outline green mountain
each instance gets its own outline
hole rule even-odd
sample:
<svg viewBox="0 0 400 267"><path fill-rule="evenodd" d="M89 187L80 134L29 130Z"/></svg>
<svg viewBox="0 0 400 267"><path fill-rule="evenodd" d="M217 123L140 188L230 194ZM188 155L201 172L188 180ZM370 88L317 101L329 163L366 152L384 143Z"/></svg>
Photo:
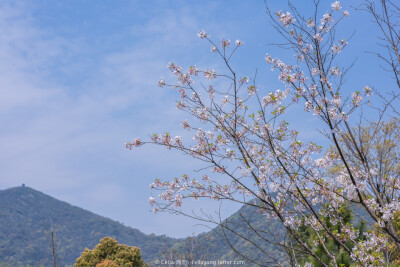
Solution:
<svg viewBox="0 0 400 267"><path fill-rule="evenodd" d="M276 227L275 234L282 236L284 232L280 226L267 220L249 207L243 207L236 213L227 219L225 223L241 235L247 237L247 241L228 230L223 231L219 226L208 232L201 234L193 238L179 239L170 238L165 236L147 235L135 229L59 200L28 187L17 187L0 191L0 262L10 263L11 266L22 266L39 263L49 267L51 260L50 239L45 234L52 224L56 231L57 253L59 261L64 265L72 265L85 247L92 249L102 237L109 236L114 238L120 243L136 246L141 249L143 259L147 262L152 263L154 259L164 259L174 251L178 254L188 254L188 246L198 254L193 260L238 260L243 259L249 262L235 253L232 247L244 253L246 257L262 262L265 256L250 243L254 241L260 241L260 237L255 235L241 217L250 218L251 226L262 230L266 223ZM276 256L280 252L272 246L264 243L263 249ZM196 242L195 248L191 243ZM231 244L226 241L227 237Z"/></svg>
<svg viewBox="0 0 400 267"><path fill-rule="evenodd" d="M194 243L195 249L201 251L201 255L196 258L201 258L215 260L237 261L244 260L247 266L279 266L266 255L282 259L283 255L278 246L275 246L265 240L275 241L277 240L284 240L285 236L285 231L281 224L276 221L258 213L256 209L246 205L242 207L235 213L222 222L223 227L219 226L206 233L200 234L193 238L193 241L187 239L176 243L172 248L184 254L188 244ZM228 264L225 266L232 266L232 264Z"/></svg>
<svg viewBox="0 0 400 267"><path fill-rule="evenodd" d="M72 265L83 250L87 247L92 249L102 237L109 236L115 238L120 243L133 245L141 248L144 261L150 261L164 250L164 247L171 247L180 240L164 236L148 235L109 219L51 197L28 187L17 187L0 191L0 262L5 262L13 266L22 266L39 263L48 267L51 259L50 240L45 236L45 231L49 230L51 223L56 230L57 251L59 260L62 264Z"/></svg>

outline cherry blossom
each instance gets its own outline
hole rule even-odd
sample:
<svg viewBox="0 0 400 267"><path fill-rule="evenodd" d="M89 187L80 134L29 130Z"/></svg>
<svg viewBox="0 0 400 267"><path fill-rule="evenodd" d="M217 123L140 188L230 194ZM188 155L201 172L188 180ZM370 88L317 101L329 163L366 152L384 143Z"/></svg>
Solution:
<svg viewBox="0 0 400 267"><path fill-rule="evenodd" d="M310 17L307 21L307 26L310 27L314 27L315 25L315 23Z"/></svg>
<svg viewBox="0 0 400 267"><path fill-rule="evenodd" d="M365 86L363 89L363 90L366 95L366 96L370 97L372 94L372 90L369 86Z"/></svg>
<svg viewBox="0 0 400 267"><path fill-rule="evenodd" d="M363 99L362 95L360 91L357 91L351 94L352 98L353 105L357 107L357 105L358 107Z"/></svg>
<svg viewBox="0 0 400 267"><path fill-rule="evenodd" d="M197 34L199 38L203 39L206 38L211 37L208 35L207 34L204 30L200 30L198 34Z"/></svg>
<svg viewBox="0 0 400 267"><path fill-rule="evenodd" d="M158 83L159 87L164 87L166 84L165 80L161 79Z"/></svg>
<svg viewBox="0 0 400 267"><path fill-rule="evenodd" d="M217 73L213 70L205 70L204 72L204 76L208 79L213 79L217 77L216 74Z"/></svg>
<svg viewBox="0 0 400 267"><path fill-rule="evenodd" d="M126 144L126 148L130 149L131 151L132 147L138 147L142 145L143 143L139 138L135 138L132 142L127 142Z"/></svg>
<svg viewBox="0 0 400 267"><path fill-rule="evenodd" d="M323 38L320 33L316 33L313 37L317 42L322 42L323 40Z"/></svg>
<svg viewBox="0 0 400 267"><path fill-rule="evenodd" d="M222 40L221 43L221 47L225 49L225 48L230 46L231 43L229 39L225 40Z"/></svg>
<svg viewBox="0 0 400 267"><path fill-rule="evenodd" d="M336 11L340 11L342 7L341 6L339 1L335 1L337 2L332 3L332 6L331 4L332 9Z"/></svg>
<svg viewBox="0 0 400 267"><path fill-rule="evenodd" d="M277 13L278 19L283 25L287 27L292 24L296 21L292 15L288 12L284 13L283 11L278 11Z"/></svg>
<svg viewBox="0 0 400 267"><path fill-rule="evenodd" d="M198 75L199 71L199 70L196 65L194 65L189 68L189 73L190 75L194 75L194 76Z"/></svg>
<svg viewBox="0 0 400 267"><path fill-rule="evenodd" d="M244 45L244 42L239 40L236 40L235 43L237 46L241 46Z"/></svg>

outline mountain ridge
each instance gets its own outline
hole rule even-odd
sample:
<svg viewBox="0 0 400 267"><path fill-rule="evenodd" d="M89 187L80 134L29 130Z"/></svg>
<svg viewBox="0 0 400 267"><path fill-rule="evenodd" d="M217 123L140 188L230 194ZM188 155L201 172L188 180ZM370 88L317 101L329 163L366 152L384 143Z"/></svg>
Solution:
<svg viewBox="0 0 400 267"><path fill-rule="evenodd" d="M165 235L145 234L139 230L62 201L29 187L15 187L0 191L0 262L11 263L11 266L23 266L39 263L49 267L51 256L50 241L45 235L45 231L50 229L50 223L56 231L57 253L62 266L71 266L87 246L91 250L104 236L109 236L117 240L121 244L139 247L142 253L142 258L152 266L155 260L166 259L172 255L174 260L188 256L188 247L192 247L190 253L194 253L198 257L194 260L246 260L246 266L255 266L248 259L260 262L267 266L273 266L260 249L255 249L251 242L258 243L264 252L279 256L282 252L276 247L263 241L262 237L255 235L242 218L249 220L253 228L257 229L261 232L268 224L268 228L275 229L274 233L282 236L286 233L280 224L258 213L256 209L246 205L222 222L226 225L248 239L246 240L229 231L217 226L211 230L193 237L184 238L172 238ZM243 253L245 257L238 255L232 247ZM268 234L264 234L264 238L268 238Z"/></svg>
<svg viewBox="0 0 400 267"><path fill-rule="evenodd" d="M163 235L157 236L153 234L147 235L136 229L102 216L47 195L30 187L22 186L0 190L0 259L6 262L17 265L35 264L39 262L44 265L48 264L51 256L48 244L49 240L45 237L45 231L50 229L51 223L56 231L56 238L59 243L58 252L60 261L69 265L73 264L75 260L86 247L93 248L103 236L109 236L115 238L118 242L136 246L141 248L144 261L150 261L158 254L162 252L165 246L170 247L182 239L172 238Z"/></svg>

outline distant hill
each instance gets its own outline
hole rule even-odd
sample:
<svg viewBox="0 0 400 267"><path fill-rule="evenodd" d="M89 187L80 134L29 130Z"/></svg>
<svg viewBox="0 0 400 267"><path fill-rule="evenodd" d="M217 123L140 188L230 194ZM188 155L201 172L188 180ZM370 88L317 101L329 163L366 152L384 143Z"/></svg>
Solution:
<svg viewBox="0 0 400 267"><path fill-rule="evenodd" d="M109 236L114 238L120 243L136 246L140 248L144 260L151 263L155 259L160 259L167 250L174 250L180 253L185 253L186 247L190 238L186 239L177 239L164 236L148 235L130 227L59 200L28 187L16 187L0 191L0 262L7 262L14 266L22 266L39 263L49 267L51 256L48 238L44 234L45 230L49 230L51 222L57 231L56 238L59 243L58 252L59 260L63 265L72 265L85 247L92 249L102 237ZM228 260L243 259L234 252L226 241L223 231L217 227L207 233L201 234L195 237L196 249L201 251L203 258L210 260L224 259ZM252 240L255 238L239 215L243 214L247 218L251 218L254 227L262 227L265 222L265 217L258 214L248 207L242 207L239 211L227 219L228 224L234 226L236 231ZM264 256L252 247L249 242L228 231L226 235L234 247L249 257L261 261ZM272 253L280 253L272 246L264 244L263 248ZM282 227L275 232L283 234Z"/></svg>
<svg viewBox="0 0 400 267"><path fill-rule="evenodd" d="M50 229L50 222L54 226L59 244L58 252L60 261L64 264L72 265L85 247L92 248L97 244L102 237L109 236L113 237L120 243L141 247L143 259L149 261L162 252L165 247L171 247L181 240L163 236L147 235L136 229L130 228L110 219L106 218L54 198L28 187L17 187L0 191L0 262L7 262L14 266L40 263L48 267L51 256L49 242L43 231Z"/></svg>
<svg viewBox="0 0 400 267"><path fill-rule="evenodd" d="M246 262L245 266L278 266L270 258L266 256L268 254L282 259L282 252L278 249L280 248L264 241L267 240L274 240L271 234L283 241L286 232L282 225L276 221L268 218L264 215L259 214L255 208L245 205L232 215L222 222L227 226L223 229L219 226L206 233L200 234L195 237L194 241L196 248L200 250L206 259L217 260L219 259L228 261L239 260L243 260ZM175 243L173 249L184 252L189 239ZM244 257L236 253L235 250L241 253ZM261 265L250 262L253 260ZM257 230L257 235L252 229Z"/></svg>

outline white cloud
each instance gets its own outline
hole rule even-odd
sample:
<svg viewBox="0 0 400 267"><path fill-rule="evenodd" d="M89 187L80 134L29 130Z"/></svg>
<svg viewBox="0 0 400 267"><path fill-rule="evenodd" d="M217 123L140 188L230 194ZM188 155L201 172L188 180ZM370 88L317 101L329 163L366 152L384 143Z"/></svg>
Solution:
<svg viewBox="0 0 400 267"><path fill-rule="evenodd" d="M167 178L186 172L188 167L196 168L197 164L178 154L150 147L139 152L126 153L122 144L136 136L146 136L154 130L173 130L179 126L180 117L175 107L173 95L169 90L156 87L160 74L167 75L166 64L170 59L183 57L183 63L189 64L188 59L198 57L184 55L188 51L192 51L198 26L197 17L188 14L177 17L173 11L167 10L160 17L151 19L144 25L137 25L132 27L136 41L123 49L96 54L97 59L79 60L90 48L90 40L67 38L39 28L27 5L9 5L0 7L0 116L2 127L0 134L0 182L3 188L15 186L23 183L56 197L62 197L76 205L82 206L118 220L132 222L139 228L148 224L146 220L154 219L147 204L148 185L156 175L163 175ZM192 232L190 220L170 218L171 225L158 221L153 225L156 233L182 234L183 227L188 234ZM140 208L129 210L130 202L139 203ZM103 191L109 192L105 198L100 196ZM176 222L181 221L181 228L176 228ZM83 76L81 70L89 70ZM114 206L122 207L119 212ZM70 59L64 60L66 53ZM76 76L83 80L72 79ZM147 232L154 232L147 227Z"/></svg>

